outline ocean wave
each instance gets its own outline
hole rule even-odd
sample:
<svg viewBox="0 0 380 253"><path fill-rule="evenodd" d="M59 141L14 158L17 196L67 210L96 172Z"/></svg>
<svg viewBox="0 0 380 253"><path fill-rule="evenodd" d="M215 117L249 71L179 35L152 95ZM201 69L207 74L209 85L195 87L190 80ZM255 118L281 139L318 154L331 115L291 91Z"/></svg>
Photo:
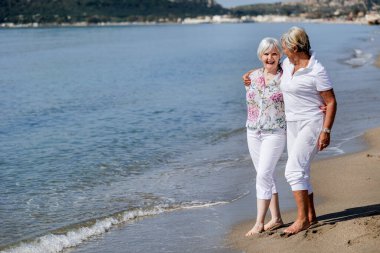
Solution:
<svg viewBox="0 0 380 253"><path fill-rule="evenodd" d="M334 156L339 155L345 154L345 152L341 149L338 147L330 147L326 150L328 150L330 154Z"/></svg>
<svg viewBox="0 0 380 253"><path fill-rule="evenodd" d="M242 128L239 128L227 131L222 131L218 133L217 134L211 141L213 143L215 143L221 140L226 139L227 139L236 135L242 134L247 129L244 127L240 127Z"/></svg>
<svg viewBox="0 0 380 253"><path fill-rule="evenodd" d="M0 253L56 253L61 252L65 249L75 247L92 238L104 234L114 227L130 221L150 216L158 215L165 212L169 212L188 209L204 208L231 203L228 201L206 202L195 202L182 203L175 205L161 205L144 209L138 209L126 211L114 214L109 217L102 218L85 222L71 227L64 228L48 234L44 235L32 240L21 242L15 245L9 246L1 250ZM234 201L242 197L240 196L233 200Z"/></svg>
<svg viewBox="0 0 380 253"><path fill-rule="evenodd" d="M369 53L366 53L359 49L354 49L353 57L345 61L344 62L354 67L359 67L371 62L373 57L373 55Z"/></svg>

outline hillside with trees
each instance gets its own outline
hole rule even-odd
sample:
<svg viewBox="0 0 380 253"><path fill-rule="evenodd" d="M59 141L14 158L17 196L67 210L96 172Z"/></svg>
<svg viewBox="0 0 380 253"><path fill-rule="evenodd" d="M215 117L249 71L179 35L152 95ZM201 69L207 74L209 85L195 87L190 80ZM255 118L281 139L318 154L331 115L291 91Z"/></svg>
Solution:
<svg viewBox="0 0 380 253"><path fill-rule="evenodd" d="M307 6L302 4L285 4L278 2L279 3L267 4L260 4L248 5L236 7L231 9L232 13L237 16L243 16L250 15L248 16L267 15L284 15L289 16L294 15L298 15L307 11Z"/></svg>
<svg viewBox="0 0 380 253"><path fill-rule="evenodd" d="M247 15L251 16L262 15L270 15L301 16L311 19L320 18L329 19L327 18L342 17L353 18L364 15L371 10L380 11L380 0L334 0L330 1L324 0L304 0L303 2L293 3L256 4L236 7L231 9L232 13L237 16L243 16Z"/></svg>
<svg viewBox="0 0 380 253"><path fill-rule="evenodd" d="M176 20L177 18L192 17L200 15L211 15L224 14L228 11L223 8L212 0L0 0L0 23L13 23L17 24L30 23L57 23L88 22L92 23L103 22L142 21Z"/></svg>
<svg viewBox="0 0 380 253"><path fill-rule="evenodd" d="M267 4L258 4L242 6L228 9L222 7L214 0L0 0L0 23L19 24L29 24L33 23L42 24L73 24L79 22L93 23L110 22L179 22L186 18L191 18L203 16L224 15L243 20L245 16L252 17L260 15L274 15L296 17L300 17L308 19L330 19L339 18L349 20L353 20L364 16L371 11L376 13L380 13L380 0L305 0L301 2L288 3L290 2Z"/></svg>

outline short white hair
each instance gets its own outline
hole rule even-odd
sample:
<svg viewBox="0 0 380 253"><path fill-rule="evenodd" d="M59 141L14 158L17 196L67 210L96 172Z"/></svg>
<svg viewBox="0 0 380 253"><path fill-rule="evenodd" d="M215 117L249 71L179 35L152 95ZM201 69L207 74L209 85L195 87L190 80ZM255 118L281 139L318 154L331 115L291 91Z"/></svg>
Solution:
<svg viewBox="0 0 380 253"><path fill-rule="evenodd" d="M272 50L273 48L277 49L281 57L282 53L282 49L280 44L278 40L274 38L270 37L267 37L263 39L262 40L259 45L257 51L257 55L260 60L261 60L261 56L268 50Z"/></svg>

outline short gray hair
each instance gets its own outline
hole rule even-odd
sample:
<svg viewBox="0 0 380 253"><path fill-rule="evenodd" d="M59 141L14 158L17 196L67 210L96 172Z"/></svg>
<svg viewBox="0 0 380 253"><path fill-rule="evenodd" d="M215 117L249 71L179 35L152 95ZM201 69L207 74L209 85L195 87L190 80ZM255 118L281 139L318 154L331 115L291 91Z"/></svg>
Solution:
<svg viewBox="0 0 380 253"><path fill-rule="evenodd" d="M267 38L262 39L258 47L257 51L257 55L260 60L261 60L261 56L268 50L272 50L274 48L278 50L281 56L282 54L282 49L280 44L277 39L269 37L265 37Z"/></svg>
<svg viewBox="0 0 380 253"><path fill-rule="evenodd" d="M287 32L283 34L281 38L281 42L290 50L294 50L294 48L297 48L297 52L304 52L308 54L310 54L311 45L310 44L309 38L305 30L302 28L296 26L292 26Z"/></svg>

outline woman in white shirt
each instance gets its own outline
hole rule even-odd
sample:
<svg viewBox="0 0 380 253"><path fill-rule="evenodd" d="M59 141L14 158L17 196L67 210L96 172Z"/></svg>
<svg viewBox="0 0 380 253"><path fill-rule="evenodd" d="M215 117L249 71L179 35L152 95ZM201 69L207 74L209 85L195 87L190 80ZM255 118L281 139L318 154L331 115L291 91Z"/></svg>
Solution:
<svg viewBox="0 0 380 253"><path fill-rule="evenodd" d="M247 87L246 99L248 112L246 125L247 129L247 140L250 154L254 164L257 174L256 179L257 213L256 223L251 230L247 232L246 236L277 228L283 225L280 213L278 195L274 175L276 165L284 149L286 141L286 126L284 104L282 93L280 89L280 79L282 74L282 70L279 64L281 56L281 48L279 42L273 38L265 38L260 42L257 52L258 58L262 61L263 67L250 72L249 77L250 81ZM268 223L264 225L265 216L269 207L272 218Z"/></svg>
<svg viewBox="0 0 380 253"><path fill-rule="evenodd" d="M304 29L297 27L292 27L282 36L281 41L283 50L287 57L282 64L283 71L283 75L281 79L281 88L284 97L287 126L287 141L288 159L285 170L285 176L292 189L297 206L298 211L296 220L291 226L284 230L285 233L291 234L295 234L307 228L312 224L317 222L314 206L313 197L313 191L310 182L310 165L317 152L326 148L330 143L330 134L335 116L337 105L331 82L324 68L321 64L315 57L315 53L310 50L310 44L308 36ZM325 115L319 108L326 104L326 108Z"/></svg>

